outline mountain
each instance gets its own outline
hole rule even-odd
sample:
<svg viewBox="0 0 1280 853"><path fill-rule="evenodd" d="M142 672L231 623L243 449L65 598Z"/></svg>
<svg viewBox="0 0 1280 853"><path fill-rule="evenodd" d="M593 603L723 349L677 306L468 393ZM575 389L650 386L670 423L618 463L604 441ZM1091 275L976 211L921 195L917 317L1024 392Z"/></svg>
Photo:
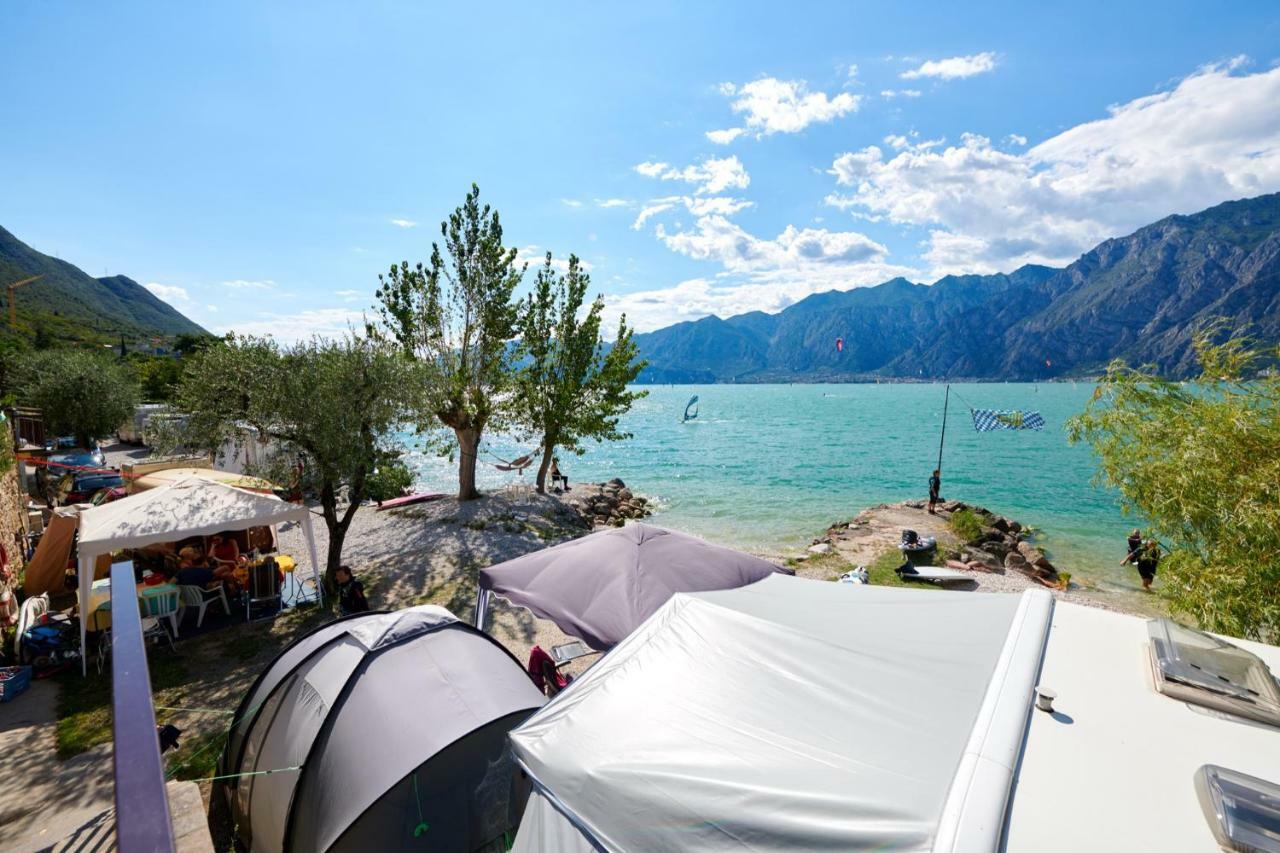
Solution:
<svg viewBox="0 0 1280 853"><path fill-rule="evenodd" d="M131 340L191 334L207 334L202 328L136 282L124 276L94 278L68 262L45 255L28 246L0 226L0 295L9 283L37 275L43 278L14 290L19 334L32 338L38 327L57 340L116 343L122 335ZM8 311L6 294L4 312Z"/></svg>
<svg viewBox="0 0 1280 853"><path fill-rule="evenodd" d="M708 317L635 336L648 365L640 382L714 382L858 381L885 378L1039 379L1100 372L1115 357L1136 364L1153 364L1169 376L1182 377L1195 370L1191 343L1194 333L1223 316L1264 342L1280 342L1280 193L1223 204L1190 216L1171 216L1124 237L1105 241L1063 270L1028 265L1008 274L947 276L928 286L898 278L873 287L814 294L773 315L756 312L728 318Z"/></svg>

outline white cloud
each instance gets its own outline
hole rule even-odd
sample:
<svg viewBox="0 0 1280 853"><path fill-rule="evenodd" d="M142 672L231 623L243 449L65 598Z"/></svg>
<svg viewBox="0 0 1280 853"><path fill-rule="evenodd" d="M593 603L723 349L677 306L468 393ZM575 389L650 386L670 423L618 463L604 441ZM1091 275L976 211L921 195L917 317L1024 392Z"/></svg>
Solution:
<svg viewBox="0 0 1280 853"><path fill-rule="evenodd" d="M978 54L926 61L916 68L903 72L899 77L906 79L937 78L945 80L965 78L992 71L996 66L996 54L992 52L984 52Z"/></svg>
<svg viewBox="0 0 1280 853"><path fill-rule="evenodd" d="M331 339L340 338L349 333L353 328L358 331L364 327L365 318L362 312L339 308L305 310L293 314L261 313L257 320L239 320L219 327L220 332L234 331L238 333L272 337L284 343L291 343L316 337Z"/></svg>
<svg viewBox="0 0 1280 853"><path fill-rule="evenodd" d="M189 302L190 298L188 293L184 287L152 282L144 285L145 288L160 299L168 303L173 304L177 302Z"/></svg>
<svg viewBox="0 0 1280 853"><path fill-rule="evenodd" d="M536 244L530 244L517 249L517 264L523 264L527 263L530 273L535 272L546 263L546 250ZM564 274L568 271L568 256L560 257L552 255L552 268ZM595 268L593 264L579 256L579 268L585 272L590 272Z"/></svg>
<svg viewBox="0 0 1280 853"><path fill-rule="evenodd" d="M633 204L629 200L618 198L609 198L607 199L596 199L595 203L598 207L606 209L617 208L624 208L629 207Z"/></svg>
<svg viewBox="0 0 1280 853"><path fill-rule="evenodd" d="M1010 134L1005 137L1005 143L1009 145L1022 146L1027 145L1028 141L1027 137L1019 134Z"/></svg>
<svg viewBox="0 0 1280 853"><path fill-rule="evenodd" d="M679 181L696 185L695 194L712 194L722 192L727 189L744 189L750 184L750 178L740 160L735 155L725 158L708 158L697 164L687 166L682 169L677 169L665 163L643 163L634 167L635 171L647 177L658 178L664 181Z"/></svg>
<svg viewBox="0 0 1280 853"><path fill-rule="evenodd" d="M712 260L720 263L727 271L735 273L760 273L786 269L810 268L825 264L849 264L882 259L888 254L886 247L857 232L831 232L824 229L798 229L789 225L773 240L757 238L718 212L698 217L694 230L670 233L660 224L655 232L660 240L672 250L698 260Z"/></svg>
<svg viewBox="0 0 1280 853"><path fill-rule="evenodd" d="M880 92L881 97L887 99L893 99L898 97L913 98L919 98L922 94L921 90L912 89L890 90L887 89Z"/></svg>
<svg viewBox="0 0 1280 853"><path fill-rule="evenodd" d="M363 297L362 291L354 290L339 290L334 292L334 295L341 298L345 301L350 302L357 301Z"/></svg>
<svg viewBox="0 0 1280 853"><path fill-rule="evenodd" d="M742 199L723 196L707 197L670 196L650 200L643 205L632 226L632 230L641 230L649 219L673 209L683 206L688 212L695 216L719 215L729 216L754 206L753 202Z"/></svg>
<svg viewBox="0 0 1280 853"><path fill-rule="evenodd" d="M1065 264L1105 238L1126 233L1175 212L1191 213L1225 200L1280 191L1280 67L1253 74L1235 74L1241 63L1234 61L1199 69L1171 89L1110 108L1108 117L1073 127L1023 152L997 149L986 137L968 134L952 147L911 145L887 156L877 145L840 155L830 170L846 193L829 196L828 204L931 230L926 255L937 273L1007 270L1027 262Z"/></svg>
<svg viewBox="0 0 1280 853"><path fill-rule="evenodd" d="M209 313L217 313L219 309L216 305L209 304L205 306L205 310Z"/></svg>
<svg viewBox="0 0 1280 853"><path fill-rule="evenodd" d="M738 86L722 83L720 90L722 94L735 98L730 105L733 112L744 116L746 127L712 131L706 134L707 138L716 144L727 144L745 132L754 131L758 137L781 133L796 133L814 123L825 123L857 110L863 97L846 92L830 96L823 92L811 92L804 80L783 80L767 77Z"/></svg>
<svg viewBox="0 0 1280 853"><path fill-rule="evenodd" d="M583 203L579 200L573 199L563 198L559 201L566 206L573 208L577 208L581 207Z"/></svg>
<svg viewBox="0 0 1280 853"><path fill-rule="evenodd" d="M222 282L223 286L234 289L242 290L246 289L267 290L275 288L276 284L273 280L248 280L239 279Z"/></svg>
<svg viewBox="0 0 1280 853"><path fill-rule="evenodd" d="M392 218L388 220L390 224L403 229L410 229L415 227L419 224L415 221L404 218Z"/></svg>
<svg viewBox="0 0 1280 853"><path fill-rule="evenodd" d="M727 129L708 131L705 134L707 139L715 144L721 145L725 145L730 143L747 131L743 128L731 128Z"/></svg>

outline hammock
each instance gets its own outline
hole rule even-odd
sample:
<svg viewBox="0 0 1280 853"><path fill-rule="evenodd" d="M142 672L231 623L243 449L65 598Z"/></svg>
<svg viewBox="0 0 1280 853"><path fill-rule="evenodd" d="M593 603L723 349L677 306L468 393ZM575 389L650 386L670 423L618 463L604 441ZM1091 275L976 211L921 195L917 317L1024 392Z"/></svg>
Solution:
<svg viewBox="0 0 1280 853"><path fill-rule="evenodd" d="M521 473L533 463L533 454L527 454L510 461L502 460L498 457L493 457L499 459L499 463L494 466L497 470L505 472L514 471Z"/></svg>

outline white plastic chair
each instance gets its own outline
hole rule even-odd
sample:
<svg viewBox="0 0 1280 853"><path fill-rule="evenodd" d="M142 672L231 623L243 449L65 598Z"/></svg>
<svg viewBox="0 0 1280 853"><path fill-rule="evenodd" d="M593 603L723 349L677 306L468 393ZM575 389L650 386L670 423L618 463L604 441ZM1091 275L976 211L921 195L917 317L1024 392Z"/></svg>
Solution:
<svg viewBox="0 0 1280 853"><path fill-rule="evenodd" d="M49 611L49 598L47 592L40 595L31 597L24 601L20 608L17 628L14 640L14 660L22 661L21 648L23 634L29 628L38 623L40 617Z"/></svg>
<svg viewBox="0 0 1280 853"><path fill-rule="evenodd" d="M173 587L146 588L139 594L140 614L145 636L155 635L157 627L162 631L172 647L172 638L178 635L178 615L180 604L179 590ZM168 619L172 632L172 636L164 629L163 619Z"/></svg>
<svg viewBox="0 0 1280 853"><path fill-rule="evenodd" d="M201 627L206 610L210 604L220 601L226 614L230 615L230 607L223 584L219 584L215 589L209 589L196 585L179 585L179 591L183 608L192 607L198 608L197 621L197 628Z"/></svg>

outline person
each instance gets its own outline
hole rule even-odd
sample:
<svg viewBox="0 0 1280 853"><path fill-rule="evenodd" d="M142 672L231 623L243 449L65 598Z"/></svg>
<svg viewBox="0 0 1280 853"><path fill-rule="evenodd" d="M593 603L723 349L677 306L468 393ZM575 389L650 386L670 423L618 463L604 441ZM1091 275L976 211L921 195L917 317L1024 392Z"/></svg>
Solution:
<svg viewBox="0 0 1280 853"><path fill-rule="evenodd" d="M935 507L940 500L940 469L935 469L928 481L929 493L928 513L932 514L936 514Z"/></svg>
<svg viewBox="0 0 1280 853"><path fill-rule="evenodd" d="M550 473L553 490L558 482L562 482L564 491L570 490L567 476L562 473L558 465L558 457L553 457Z"/></svg>
<svg viewBox="0 0 1280 853"><path fill-rule="evenodd" d="M181 549L179 553L179 566L174 578L175 582L180 585L196 586L206 588L215 581L215 572L208 567L199 549L193 546L189 546Z"/></svg>
<svg viewBox="0 0 1280 853"><path fill-rule="evenodd" d="M1132 530L1127 539L1127 556L1121 561L1121 565L1136 561L1138 551L1142 548L1143 542L1140 530L1136 528Z"/></svg>
<svg viewBox="0 0 1280 853"><path fill-rule="evenodd" d="M1148 539L1144 542L1139 541L1139 547L1133 550L1121 564L1132 562L1138 570L1144 590L1150 592L1157 570L1161 555L1158 545L1154 539Z"/></svg>
<svg viewBox="0 0 1280 853"><path fill-rule="evenodd" d="M229 566L234 568L239 559L240 554L238 543L235 538L226 534L216 534L210 538L209 557L219 566Z"/></svg>
<svg viewBox="0 0 1280 853"><path fill-rule="evenodd" d="M348 565L340 565L335 573L335 579L338 585L339 603L340 614L345 615L363 612L367 612L370 608L364 593L362 583L355 579Z"/></svg>

